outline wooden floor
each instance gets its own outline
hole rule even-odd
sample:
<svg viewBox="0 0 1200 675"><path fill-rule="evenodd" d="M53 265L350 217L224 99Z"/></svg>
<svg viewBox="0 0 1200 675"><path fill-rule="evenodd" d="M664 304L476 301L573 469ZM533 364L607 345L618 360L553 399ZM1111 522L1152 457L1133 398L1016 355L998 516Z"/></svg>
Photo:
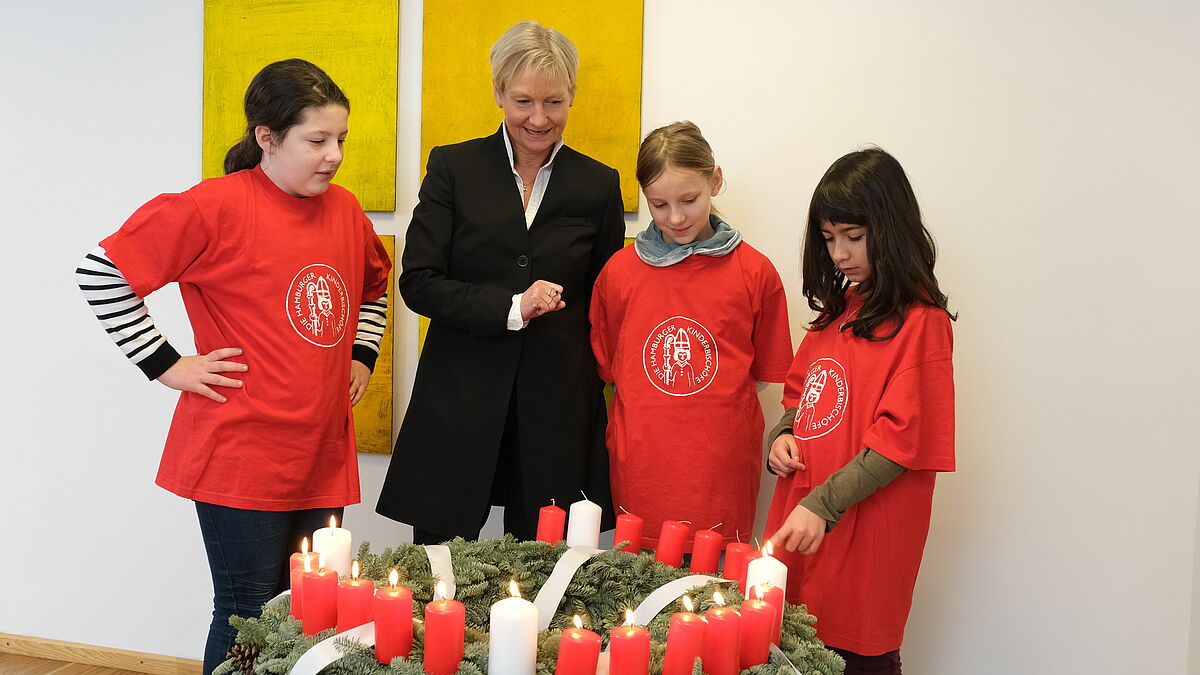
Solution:
<svg viewBox="0 0 1200 675"><path fill-rule="evenodd" d="M105 667L50 660L0 652L0 675L141 675L133 671L114 669Z"/></svg>

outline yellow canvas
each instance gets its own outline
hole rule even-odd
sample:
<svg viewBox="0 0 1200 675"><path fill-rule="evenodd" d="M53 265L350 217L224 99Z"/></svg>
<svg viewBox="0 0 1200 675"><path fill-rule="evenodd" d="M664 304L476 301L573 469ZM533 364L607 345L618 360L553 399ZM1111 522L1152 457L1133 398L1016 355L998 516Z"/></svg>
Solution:
<svg viewBox="0 0 1200 675"><path fill-rule="evenodd" d="M393 324L394 308L399 299L395 291L395 235L379 235L393 264L389 277L389 303L385 329L378 358L366 392L363 397L353 409L357 446L359 452L386 454L392 452L393 396L393 375L394 371L393 344Z"/></svg>
<svg viewBox="0 0 1200 675"><path fill-rule="evenodd" d="M289 58L300 58L313 62L327 72L351 102L350 130L344 163L334 181L354 193L367 211L395 211L395 168L397 119L398 0L360 0L337 2L326 0L206 0L204 19L204 53L202 170L204 178L222 175L225 152L245 133L243 96L252 77L268 63Z"/></svg>
<svg viewBox="0 0 1200 675"><path fill-rule="evenodd" d="M424 11L422 114L422 158L433 147L493 134L503 118L493 98L489 60L491 46L509 26L529 18L561 32L574 42L581 56L575 100L563 139L573 148L619 170L621 177L621 190L626 211L637 211L637 187L634 172L640 136L640 116L643 7L641 0L610 0L594 6L572 0L546 0L532 5L496 3L492 0L425 0Z"/></svg>

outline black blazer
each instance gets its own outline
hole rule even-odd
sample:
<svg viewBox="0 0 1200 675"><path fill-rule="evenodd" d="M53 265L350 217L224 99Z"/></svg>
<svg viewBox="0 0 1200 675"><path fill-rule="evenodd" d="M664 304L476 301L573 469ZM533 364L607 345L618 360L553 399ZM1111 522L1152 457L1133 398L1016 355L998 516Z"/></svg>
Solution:
<svg viewBox="0 0 1200 675"><path fill-rule="evenodd" d="M513 488L536 526L536 510L553 499L564 506L580 499L580 489L605 509L605 526L611 526L612 512L604 434L606 419L602 388L590 346L588 312L593 283L608 258L623 245L624 227L618 172L565 146L556 155L549 183L535 219L528 229L500 128L498 134L432 150L406 238L398 289L410 309L431 319L413 390L376 510L386 516L435 533L471 531L486 514L502 435L512 396L517 409L520 480ZM561 284L566 308L533 319L519 332L505 328L513 294L523 293L538 278Z"/></svg>

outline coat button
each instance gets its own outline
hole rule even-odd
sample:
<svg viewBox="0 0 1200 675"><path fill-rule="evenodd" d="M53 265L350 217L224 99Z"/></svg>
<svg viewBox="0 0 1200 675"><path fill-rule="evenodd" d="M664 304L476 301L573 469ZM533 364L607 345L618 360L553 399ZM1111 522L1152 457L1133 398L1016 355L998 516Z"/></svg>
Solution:
<svg viewBox="0 0 1200 675"><path fill-rule="evenodd" d="M528 256L522 254L522 255L518 256L517 261L518 266L523 268L528 266L530 262Z"/></svg>

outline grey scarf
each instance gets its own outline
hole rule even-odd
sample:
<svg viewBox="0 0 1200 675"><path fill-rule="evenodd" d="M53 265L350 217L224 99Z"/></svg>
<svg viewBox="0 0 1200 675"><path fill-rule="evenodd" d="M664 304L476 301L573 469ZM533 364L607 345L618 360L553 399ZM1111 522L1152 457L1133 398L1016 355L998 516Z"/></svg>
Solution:
<svg viewBox="0 0 1200 675"><path fill-rule="evenodd" d="M659 227L652 221L646 229L637 235L634 244L637 255L643 262L656 267L666 267L677 263L694 254L720 257L731 253L742 241L741 234L717 215L710 213L709 220L715 231L713 236L703 241L696 241L682 245L666 242Z"/></svg>

